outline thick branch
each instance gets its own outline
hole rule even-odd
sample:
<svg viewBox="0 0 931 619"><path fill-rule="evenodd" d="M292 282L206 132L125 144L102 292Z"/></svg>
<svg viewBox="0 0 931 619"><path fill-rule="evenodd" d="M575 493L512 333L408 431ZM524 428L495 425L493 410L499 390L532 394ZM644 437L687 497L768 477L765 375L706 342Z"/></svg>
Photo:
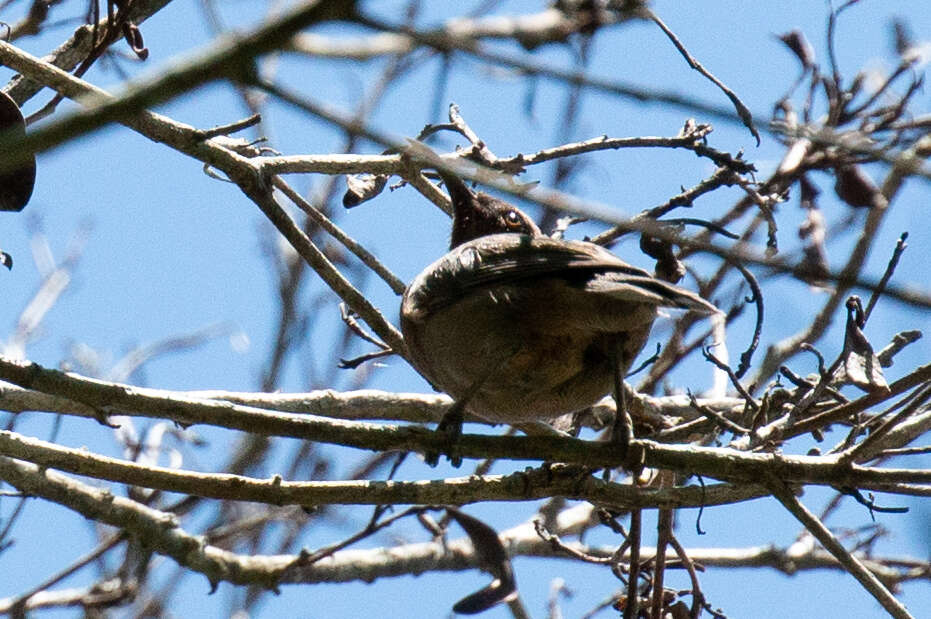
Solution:
<svg viewBox="0 0 931 619"><path fill-rule="evenodd" d="M166 398L156 390L94 380L40 366L31 362L15 361L0 357L0 377L23 387L55 394L92 406L103 412L135 411L185 424L204 423L251 433L285 436L378 451L400 450L427 453L440 451L446 446L445 438L421 427L404 427L332 420L316 416L271 412L257 408L210 400ZM693 445L666 445L639 438L630 453L642 453L644 465L735 481L756 481L769 474L788 482L858 487L878 483L931 483L931 471L910 469L884 469L844 463L840 456L793 456L774 453L745 453L733 449L704 447ZM627 460L612 444L557 436L495 436L463 435L457 449L463 457L572 463L595 467L622 467Z"/></svg>
<svg viewBox="0 0 931 619"><path fill-rule="evenodd" d="M159 511L133 501L73 480L59 473L6 457L0 457L0 476L8 483L25 493L47 499L65 506L89 519L121 528L157 552L170 557L181 565L203 574L214 584L223 581L245 584L261 584L269 587L275 585L277 576L294 558L286 556L253 556L238 555L204 543L202 538L189 534L179 527L174 515Z"/></svg>
<svg viewBox="0 0 931 619"><path fill-rule="evenodd" d="M329 504L395 505L400 504L444 504L461 505L481 501L521 501L558 496L595 502L617 509L665 507L669 508L698 507L738 502L768 495L766 488L751 484L736 486L725 484L671 488L645 488L608 482L589 475L581 475L577 468L550 468L524 471L505 476L476 476L424 481L348 481L288 482L277 476L270 479L258 479L236 475L203 473L139 464L95 454L82 449L71 449L6 431L0 431L0 454L71 473L133 485L210 498L257 502L275 505L300 505L305 507Z"/></svg>
<svg viewBox="0 0 931 619"><path fill-rule="evenodd" d="M232 553L204 543L202 538L194 536L179 528L173 516L71 479L57 472L0 456L0 476L23 492L56 502L88 518L123 529L157 552L170 557L179 564L204 574L214 584L224 580L235 583L273 587L280 583L370 581L380 577L422 573L428 570L461 570L476 567L479 562L467 540L456 540L446 543L408 544L400 547L341 551L313 564L287 569L300 563L299 555L268 555L248 556ZM789 573L805 569L834 568L838 565L834 558L818 552L803 556L765 546L757 549L692 549L687 552L693 560L702 564L729 567L770 566ZM519 527L502 535L502 540L512 556L542 556L566 558L560 551L538 537L530 525ZM928 579L928 565L911 559L873 559L863 563L886 582L893 583L916 578ZM612 556L612 549L583 549L587 554ZM644 559L650 560L652 550L644 548Z"/></svg>

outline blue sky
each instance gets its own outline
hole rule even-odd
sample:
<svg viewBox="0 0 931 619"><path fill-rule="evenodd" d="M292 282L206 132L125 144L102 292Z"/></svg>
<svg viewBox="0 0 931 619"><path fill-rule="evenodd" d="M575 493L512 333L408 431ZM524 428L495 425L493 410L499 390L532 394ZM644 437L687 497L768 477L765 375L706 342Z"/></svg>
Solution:
<svg viewBox="0 0 931 619"><path fill-rule="evenodd" d="M42 230L54 257L61 261L75 235L86 234L86 243L72 281L43 323L42 337L28 345L26 358L55 367L79 345L94 350L104 371L131 348L220 323L228 333L192 350L156 358L133 381L157 388L256 390L273 335L275 281L263 249L276 234L253 205L233 186L206 176L197 162L119 127L110 127L39 156L39 177L32 202L21 215L0 213L0 246L17 260L12 273L0 272L0 337L6 337L39 283L40 272L32 258L32 230ZM802 28L823 62L825 2L754 3L738 1L654 2L654 8L700 61L740 95L763 126L771 105L797 76L797 62L772 35ZM553 118L559 118L565 99L562 86L539 79L533 93L533 114L526 113L527 83L459 56L440 101L457 103L475 130L502 156L559 144ZM769 571L712 569L701 577L706 596L730 617L877 616L879 607L849 576L825 572L785 577ZM262 616L335 617L377 612L382 616L445 616L454 601L482 585L487 577L475 571L389 579L373 584L289 586L260 606ZM711 173L710 164L685 152L627 150L591 155L570 188L581 196L614 205L628 215L658 203ZM408 187L340 215L340 224L407 281L445 249L448 231L446 217ZM725 96L688 67L656 26L640 22L610 30L596 39L592 75L691 95L724 106ZM60 552L61 547L88 548L89 524L59 507L32 500L13 534L17 544L0 555L0 597L33 585L72 560L80 551ZM860 67L888 69L895 61L890 49L890 16L906 17L917 39L931 39L931 13L914 2L872 0L850 9L839 22L837 47L840 65L850 77ZM792 544L800 526L770 500L706 510L702 521L708 536L694 535L694 511L680 513L680 538L686 546ZM923 223L930 195L928 183L914 181L900 194L868 264L868 272L878 278L899 233L909 231L909 246L895 280L930 289L924 270L931 234ZM584 98L582 119L572 137L675 135L690 113L592 95ZM361 99L384 63L357 65L285 56L280 62L278 77L321 101L349 110ZM559 574L579 595L563 602L566 617L578 616L616 585L605 570L568 562L515 561L521 592L533 616L543 616L550 579ZM177 0L141 27L151 55L145 64L122 63L135 75L147 76L210 39L197 1ZM399 135L415 136L431 118L437 62L396 82L370 122ZM339 133L276 102L265 112L271 146L285 154L330 153L342 142ZM202 128L228 123L248 115L233 90L225 85L210 85L158 108L163 114ZM822 297L797 283L779 279L767 284L770 297L763 341L772 342L796 331ZM306 390L329 368L329 332L340 325L335 297L320 307L321 325L285 372L282 390ZM884 552L927 557L928 508L913 503L912 515L876 515L895 534L879 546ZM766 132L760 148L742 126L717 122L709 143L728 152L742 149L764 177L779 161L782 149ZM184 583L176 615L225 616L233 587L225 584L210 598L206 581L195 576ZM880 348L900 329L931 327L929 317L886 300L869 323L867 334ZM58 441L119 456L111 431L88 420L64 419ZM370 387L424 392L430 388L398 359L381 364ZM469 512L504 528L531 516L536 506L491 504L467 508ZM233 433L197 427L209 443L185 465L208 469L237 438ZM265 4L233 0L219 7L226 24L244 26L261 16ZM353 508L344 527L317 531L307 545L327 543L351 532L368 518L369 508ZM798 248L795 230L803 215L793 200L778 214L783 249ZM931 347L925 339L904 352L888 375L894 378L929 359ZM902 598L916 616L931 615L931 586L907 585ZM370 277L364 289L393 321L399 304L391 291ZM847 505L828 524L852 529L870 522L866 510ZM34 413L16 424L18 432L48 438L53 419ZM41 56L64 36L61 32L16 43ZM119 75L99 65L87 77L102 87L119 90ZM442 476L452 471L410 465L400 471L402 477ZM716 193L697 207L720 209L739 194L734 190ZM424 25L447 13L445 3L425 3ZM811 488L803 499L815 512L831 494ZM567 51L545 48L536 56L563 67ZM327 179L310 176L290 181L313 194ZM626 259L648 266L630 241L615 249ZM385 19L401 15L402 2L376 3ZM694 365L693 390L708 386L708 369ZM746 340L748 324L739 324L730 334L734 351ZM502 12L538 10L540 2L510 2ZM551 168L530 170L528 179L551 184ZM845 213L825 195L826 215L835 222ZM825 350L834 355L842 321L825 341ZM792 361L798 374L814 370L810 358ZM28 114L49 97L46 91L25 105ZM354 377L347 371L332 388L351 387ZM0 519L6 519L14 502L0 499ZM413 526L391 533L423 540ZM928 93L920 92L915 109L928 111ZM828 195L832 183L822 174L813 178ZM350 469L352 453L340 452L340 468ZM312 280L305 294L318 294L322 285ZM66 2L61 17L81 12ZM508 617L500 607L483 616ZM11 72L0 68L0 84L8 81ZM326 31L340 36L346 29L331 25ZM836 247L848 247L853 238L840 238ZM678 586L686 587L685 575L674 575ZM928 457L908 464L929 466ZM381 152L368 143L361 152ZM391 543L390 535L369 543ZM870 167L875 180L884 170Z"/></svg>

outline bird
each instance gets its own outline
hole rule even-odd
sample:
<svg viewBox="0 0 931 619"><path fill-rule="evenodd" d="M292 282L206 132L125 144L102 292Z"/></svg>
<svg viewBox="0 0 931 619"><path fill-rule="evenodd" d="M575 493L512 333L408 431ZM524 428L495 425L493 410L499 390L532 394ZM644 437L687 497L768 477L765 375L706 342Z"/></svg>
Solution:
<svg viewBox="0 0 931 619"><path fill-rule="evenodd" d="M551 420L564 414L584 410L618 387L615 378L625 374L646 342L659 307L695 310L707 314L718 311L713 305L692 292L662 280L637 267L628 264L603 247L586 241L556 239L545 236L530 217L512 204L485 193L472 191L457 175L438 171L449 193L454 210L449 251L414 277L402 296L400 315L402 333L411 363L437 389L448 393L455 402L438 427L454 439L460 434L465 410L490 422L516 424Z"/></svg>

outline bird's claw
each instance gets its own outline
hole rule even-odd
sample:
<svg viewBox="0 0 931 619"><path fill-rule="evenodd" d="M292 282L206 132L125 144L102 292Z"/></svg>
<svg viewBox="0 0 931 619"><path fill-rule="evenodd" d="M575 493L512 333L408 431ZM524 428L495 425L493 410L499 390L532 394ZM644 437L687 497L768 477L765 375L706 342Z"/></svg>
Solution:
<svg viewBox="0 0 931 619"><path fill-rule="evenodd" d="M461 464L463 458L454 452L462 435L463 415L463 408L457 403L446 413L438 425L435 434L441 446L437 451L429 451L424 454L425 462L432 467L438 464L440 456L444 454L449 458L451 465L458 468Z"/></svg>

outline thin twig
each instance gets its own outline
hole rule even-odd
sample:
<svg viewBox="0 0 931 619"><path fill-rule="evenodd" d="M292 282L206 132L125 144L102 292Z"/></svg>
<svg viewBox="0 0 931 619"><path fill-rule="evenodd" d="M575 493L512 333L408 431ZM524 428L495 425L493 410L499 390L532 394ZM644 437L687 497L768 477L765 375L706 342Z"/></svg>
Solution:
<svg viewBox="0 0 931 619"><path fill-rule="evenodd" d="M759 344L762 331L764 315L764 304L762 290L758 282L751 272L740 263L733 263L744 278L751 290L752 297L746 299L746 302L753 302L756 307L756 319L752 338L750 343L745 351L741 353L738 368L735 372L737 378L742 378L749 368L752 356Z"/></svg>
<svg viewBox="0 0 931 619"><path fill-rule="evenodd" d="M738 392L745 400L747 404L755 411L759 409L759 405L750 393L744 388L739 379L731 368L725 363L713 355L710 351L709 347L702 347L702 353L705 358L718 368L725 372L729 377L732 384Z"/></svg>
<svg viewBox="0 0 931 619"><path fill-rule="evenodd" d="M877 456L886 457L908 455L919 455L931 453L931 446L923 446L921 447L915 447L893 448L884 450Z"/></svg>
<svg viewBox="0 0 931 619"><path fill-rule="evenodd" d="M652 21L658 25L686 60L690 66L715 84L730 99L736 110L737 114L756 140L757 146L761 145L761 137L754 124L751 112L735 93L709 71L696 59L692 56L678 38L658 16L652 10L645 8L645 13Z"/></svg>
<svg viewBox="0 0 931 619"><path fill-rule="evenodd" d="M642 514L641 509L633 509L630 514L630 528L627 539L629 543L629 561L627 599L622 619L636 619L639 615L639 591L640 557Z"/></svg>
<svg viewBox="0 0 931 619"><path fill-rule="evenodd" d="M888 434L907 418L915 414L931 397L931 382L915 392L910 397L911 401L892 417L875 429L862 441L843 453L841 457L843 461L850 462L860 461L873 455L869 452Z"/></svg>
<svg viewBox="0 0 931 619"><path fill-rule="evenodd" d="M387 506L380 505L376 507L372 518L362 530L337 543L329 545L312 552L302 552L290 567L297 568L313 564L323 559L331 556L336 552L372 535L389 526L398 520L423 511L424 507L410 507L379 522L378 518ZM281 578L285 575L287 571L282 571Z"/></svg>
<svg viewBox="0 0 931 619"><path fill-rule="evenodd" d="M751 434L751 431L734 422L705 406L699 404L697 400L689 390L688 394L691 406L706 418L725 430L736 434L745 435Z"/></svg>
<svg viewBox="0 0 931 619"><path fill-rule="evenodd" d="M221 125L205 130L197 130L196 135L201 139L205 140L220 136L226 136L257 125L261 122L262 118L260 114L253 114L247 118L227 124Z"/></svg>
<svg viewBox="0 0 931 619"><path fill-rule="evenodd" d="M272 181L273 185L280 190L306 214L357 257L387 284L395 294L403 294L406 284L379 261L377 257L348 235L323 213L304 198L279 176L275 176Z"/></svg>
<svg viewBox="0 0 931 619"><path fill-rule="evenodd" d="M788 511L800 521L822 545L829 552L845 567L882 606L885 610L898 619L914 619L907 610L863 563L847 551L826 526L799 501L790 489L780 480L772 478L770 484L774 497L778 499Z"/></svg>
<svg viewBox="0 0 931 619"><path fill-rule="evenodd" d="M673 209L680 206L691 207L695 200L702 195L723 186L729 186L735 182L736 172L729 166L719 166L709 178L703 180L694 186L668 199L666 203L652 208L647 211L649 217L658 219Z"/></svg>
<svg viewBox="0 0 931 619"><path fill-rule="evenodd" d="M669 542L675 550L680 561L686 568L691 582L692 588L691 592L692 598L692 603L690 611L690 619L696 619L700 618L701 610L705 604L705 598L702 592L695 565L684 548L674 534L669 535Z"/></svg>
<svg viewBox="0 0 931 619"><path fill-rule="evenodd" d="M125 533L121 532L112 535L101 543L94 549L70 565L33 588L19 595L12 604L13 608L25 608L30 598L37 594L50 588L98 558L127 538ZM17 614L14 609L11 614Z"/></svg>
<svg viewBox="0 0 931 619"><path fill-rule="evenodd" d="M654 566L652 583L653 591L651 615L652 619L663 619L664 597L664 574L666 563L666 547L672 535L673 510L659 510L658 515L657 541L656 554L654 560Z"/></svg>
<svg viewBox="0 0 931 619"><path fill-rule="evenodd" d="M547 530L541 518L537 518L533 522L536 533L543 541L551 544L553 548L581 561L598 565L609 565L616 561L613 556L605 557L591 555L562 541L558 535Z"/></svg>
<svg viewBox="0 0 931 619"><path fill-rule="evenodd" d="M908 237L908 232L903 232L896 244L894 251L880 280L877 285L877 287L872 293L864 313L864 322L868 320L871 313L888 282L891 278L902 254L907 247L906 241Z"/></svg>
<svg viewBox="0 0 931 619"><path fill-rule="evenodd" d="M496 51L489 47L472 43L460 46L448 36L417 31L377 20L370 14L357 19L360 24L385 32L396 33L401 32L418 43L433 47L445 53L454 49L488 62L506 67L510 71L517 70L528 76L537 76L571 84L580 84L591 90L603 92L616 96L631 99L641 104L647 102L662 104L730 122L742 121L731 108L701 102L677 92L654 90L610 80L601 79L570 69L562 69L547 60Z"/></svg>
<svg viewBox="0 0 931 619"><path fill-rule="evenodd" d="M448 113L450 122L470 143L472 147L469 158L483 162L487 166L496 168L499 161L498 157L488 148L486 144L468 124L463 117L458 106L453 102L449 107Z"/></svg>

